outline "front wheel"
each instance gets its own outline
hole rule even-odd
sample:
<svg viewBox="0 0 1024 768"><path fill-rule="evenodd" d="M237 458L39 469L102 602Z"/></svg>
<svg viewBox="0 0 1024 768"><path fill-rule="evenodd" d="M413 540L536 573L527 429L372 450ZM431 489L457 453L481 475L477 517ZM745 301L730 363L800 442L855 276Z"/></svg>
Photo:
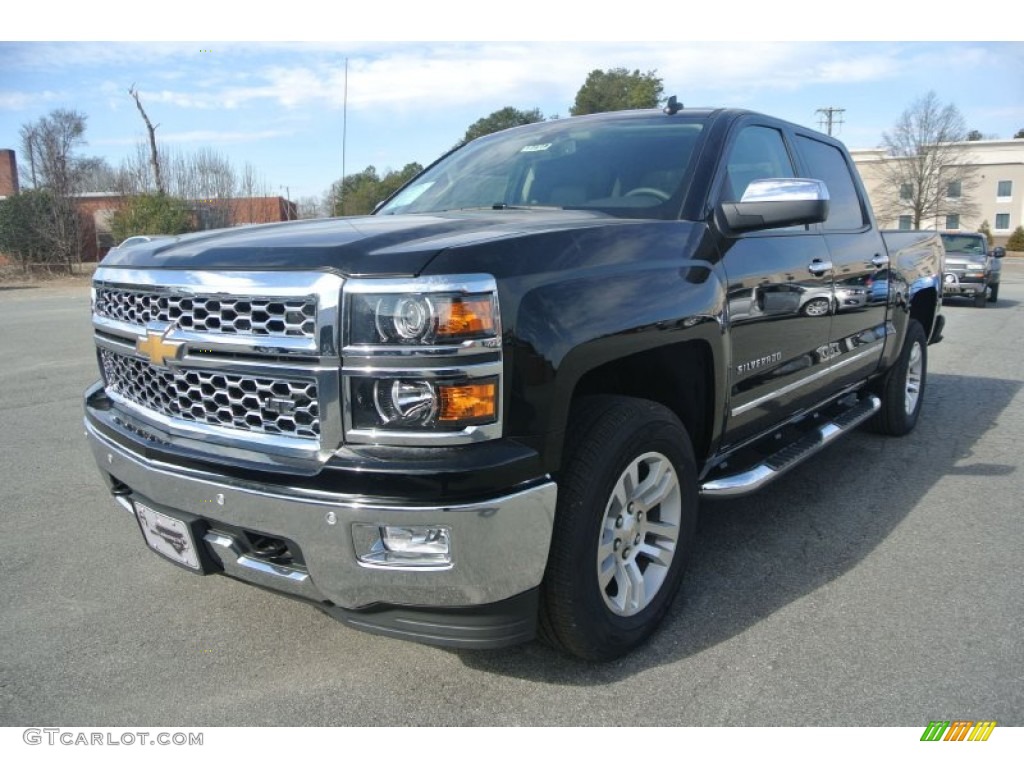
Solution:
<svg viewBox="0 0 1024 768"><path fill-rule="evenodd" d="M814 317L818 317L827 315L831 312L832 304L828 298L816 298L807 302L804 306L801 311L805 316Z"/></svg>
<svg viewBox="0 0 1024 768"><path fill-rule="evenodd" d="M980 308L985 308L987 301L987 291L983 291L974 295L974 303L975 307Z"/></svg>
<svg viewBox="0 0 1024 768"><path fill-rule="evenodd" d="M567 437L567 455L560 481L554 533L542 594L539 636L549 644L583 659L602 661L619 657L642 643L658 626L677 593L695 534L697 514L697 475L692 445L684 427L670 410L650 401L621 397L595 397L583 399L573 413Z"/></svg>
<svg viewBox="0 0 1024 768"><path fill-rule="evenodd" d="M881 408L871 423L874 430L882 434L902 436L914 429L920 413L927 375L927 339L921 323L910 319L904 344L897 362L883 378L879 393L882 401Z"/></svg>
<svg viewBox="0 0 1024 768"><path fill-rule="evenodd" d="M988 300L990 303L994 303L998 301L999 284L997 283L990 286Z"/></svg>

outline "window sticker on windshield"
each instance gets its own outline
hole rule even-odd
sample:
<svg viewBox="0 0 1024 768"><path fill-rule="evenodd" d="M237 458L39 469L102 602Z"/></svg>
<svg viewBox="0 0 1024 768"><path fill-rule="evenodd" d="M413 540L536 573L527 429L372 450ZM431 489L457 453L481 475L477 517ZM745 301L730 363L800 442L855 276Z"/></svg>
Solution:
<svg viewBox="0 0 1024 768"><path fill-rule="evenodd" d="M553 145L550 143L546 143L547 144L528 145L524 147L520 150L521 153L532 152L536 152L545 151Z"/></svg>

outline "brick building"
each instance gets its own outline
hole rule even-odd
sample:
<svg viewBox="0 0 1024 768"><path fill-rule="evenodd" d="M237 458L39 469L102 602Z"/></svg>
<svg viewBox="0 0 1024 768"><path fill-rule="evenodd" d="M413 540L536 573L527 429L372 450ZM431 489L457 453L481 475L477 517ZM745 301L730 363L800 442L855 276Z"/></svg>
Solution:
<svg viewBox="0 0 1024 768"><path fill-rule="evenodd" d="M230 198L190 201L189 205L196 229L206 229L288 221L298 219L297 205L293 202L277 195L272 197ZM110 227L111 217L129 198L118 195L99 193L88 193L79 197L78 208L80 213L83 238L82 260L87 262L99 260L115 243Z"/></svg>
<svg viewBox="0 0 1024 768"><path fill-rule="evenodd" d="M0 149L0 198L15 194L19 191L17 166L15 152L9 149Z"/></svg>

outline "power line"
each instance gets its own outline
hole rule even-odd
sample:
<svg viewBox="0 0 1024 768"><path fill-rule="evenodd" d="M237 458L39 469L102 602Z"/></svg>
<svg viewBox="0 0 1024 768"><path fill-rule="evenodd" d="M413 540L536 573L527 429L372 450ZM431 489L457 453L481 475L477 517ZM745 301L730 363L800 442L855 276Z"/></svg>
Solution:
<svg viewBox="0 0 1024 768"><path fill-rule="evenodd" d="M829 136L833 136L833 129L841 127L843 124L842 114L845 112L845 108L839 108L829 107L817 109L816 113L824 116L819 120L819 125Z"/></svg>

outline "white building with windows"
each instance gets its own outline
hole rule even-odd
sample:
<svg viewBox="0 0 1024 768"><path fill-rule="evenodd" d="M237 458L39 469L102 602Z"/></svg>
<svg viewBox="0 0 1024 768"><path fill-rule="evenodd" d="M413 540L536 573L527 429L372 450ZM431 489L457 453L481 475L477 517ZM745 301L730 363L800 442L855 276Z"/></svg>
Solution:
<svg viewBox="0 0 1024 768"><path fill-rule="evenodd" d="M940 220L921 225L929 228L944 230L977 231L983 222L987 221L997 245L1004 244L1015 228L1024 224L1024 139L962 142L961 146L968 163L977 169L977 186L970 193L979 210L977 216L943 215ZM850 152L878 215L879 206L873 202L880 198L884 164L892 161L883 148L854 150ZM912 216L903 215L891 220L879 220L879 225L884 228L911 229ZM964 193L959 184L950 184L947 193L951 198Z"/></svg>

